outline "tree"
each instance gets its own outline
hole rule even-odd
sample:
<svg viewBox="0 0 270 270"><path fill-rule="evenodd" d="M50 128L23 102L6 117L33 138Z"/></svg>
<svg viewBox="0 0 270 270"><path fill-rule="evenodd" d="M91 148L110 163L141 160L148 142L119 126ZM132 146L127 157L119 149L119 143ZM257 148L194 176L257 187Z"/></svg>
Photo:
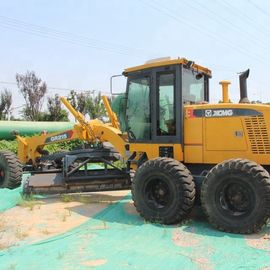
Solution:
<svg viewBox="0 0 270 270"><path fill-rule="evenodd" d="M49 97L47 101L47 104L48 112L46 112L41 115L40 115L39 119L43 121L68 121L68 114L62 107L60 98L58 94L54 94L56 95L53 97Z"/></svg>
<svg viewBox="0 0 270 270"><path fill-rule="evenodd" d="M89 114L89 115L91 119L100 118L106 115L105 109L102 103L101 93L100 92L95 96L91 95L88 93L77 93L76 91L72 90L69 95L68 100L75 109L85 115L85 114Z"/></svg>
<svg viewBox="0 0 270 270"><path fill-rule="evenodd" d="M67 99L75 109L83 114L86 114L86 106L88 95L83 93L78 93L74 90L72 90L69 95Z"/></svg>
<svg viewBox="0 0 270 270"><path fill-rule="evenodd" d="M9 112L11 107L12 101L12 92L6 89L0 94L0 120L7 120Z"/></svg>
<svg viewBox="0 0 270 270"><path fill-rule="evenodd" d="M27 71L26 74L16 74L16 79L18 87L22 94L24 98L26 103L26 107L24 108L23 113L24 117L28 120L34 121L38 121L39 120L40 112L43 103L43 99L47 91L47 87L46 83L36 76L35 72L31 71Z"/></svg>
<svg viewBox="0 0 270 270"><path fill-rule="evenodd" d="M87 99L86 106L86 110L89 115L91 119L100 118L106 115L105 107L104 106L102 102L102 99L101 94L99 91L98 93L95 97L91 96Z"/></svg>

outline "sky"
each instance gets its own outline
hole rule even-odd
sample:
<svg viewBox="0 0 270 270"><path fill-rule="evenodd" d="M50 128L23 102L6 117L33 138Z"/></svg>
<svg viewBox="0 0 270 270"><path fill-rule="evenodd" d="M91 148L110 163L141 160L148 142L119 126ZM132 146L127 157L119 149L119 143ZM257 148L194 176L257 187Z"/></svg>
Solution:
<svg viewBox="0 0 270 270"><path fill-rule="evenodd" d="M16 73L22 74L29 70L35 72L49 87L47 97L57 93L64 96L68 94L70 89L81 91L97 90L104 93L109 92L109 81L111 76L115 74L121 74L125 68L141 64L150 59L169 56L174 57L184 57L191 60L212 70L213 77L210 81L210 101L214 103L221 99L221 88L218 81L230 79L231 83L229 94L233 102L239 102L239 88L238 73L250 68L250 75L248 81L248 96L252 100L270 101L269 81L270 41L270 1L264 0L192 0L112 0L108 1L96 0L56 0L52 1L32 0L0 0L0 92L6 88L11 90L13 94L13 108L23 105L23 99L14 83ZM124 91L124 81L119 79L115 85L117 91ZM13 115L18 115L20 108L13 110Z"/></svg>

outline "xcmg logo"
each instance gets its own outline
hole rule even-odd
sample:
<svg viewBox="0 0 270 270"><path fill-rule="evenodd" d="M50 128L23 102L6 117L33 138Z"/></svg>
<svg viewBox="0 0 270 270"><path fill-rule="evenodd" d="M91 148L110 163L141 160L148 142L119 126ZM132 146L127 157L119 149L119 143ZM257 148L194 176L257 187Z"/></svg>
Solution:
<svg viewBox="0 0 270 270"><path fill-rule="evenodd" d="M212 110L205 110L205 117L228 117L233 116L233 110L231 109L224 109L214 110L210 109Z"/></svg>

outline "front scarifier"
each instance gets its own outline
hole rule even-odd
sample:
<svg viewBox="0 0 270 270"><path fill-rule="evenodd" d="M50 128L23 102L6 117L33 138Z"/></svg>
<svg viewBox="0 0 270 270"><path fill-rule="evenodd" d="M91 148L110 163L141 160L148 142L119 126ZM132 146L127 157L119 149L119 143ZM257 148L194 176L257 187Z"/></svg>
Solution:
<svg viewBox="0 0 270 270"><path fill-rule="evenodd" d="M261 166L254 162L244 159L232 159L223 162L215 166L208 174L203 181L201 191L201 198L202 206L211 224L219 230L236 233L254 233L260 231L262 227L266 225L270 215L270 184L269 173Z"/></svg>
<svg viewBox="0 0 270 270"><path fill-rule="evenodd" d="M186 167L182 163L170 158L155 158L157 159L150 160L146 162L139 168L135 174L134 180L132 183L132 197L136 208L142 217L149 221L164 224L172 224L181 222L190 212L193 206L195 198L195 186L192 175Z"/></svg>

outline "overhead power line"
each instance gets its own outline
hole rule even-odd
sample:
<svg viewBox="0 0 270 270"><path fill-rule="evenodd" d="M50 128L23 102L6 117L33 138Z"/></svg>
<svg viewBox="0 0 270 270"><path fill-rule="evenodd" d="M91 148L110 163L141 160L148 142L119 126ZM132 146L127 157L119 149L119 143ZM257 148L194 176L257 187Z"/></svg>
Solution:
<svg viewBox="0 0 270 270"><path fill-rule="evenodd" d="M155 53L138 48L134 48L123 45L95 39L89 37L76 34L64 31L61 31L53 28L32 24L27 22L4 16L0 16L0 27L14 30L23 33L25 33L40 37L47 38L64 42L75 45L83 46L95 49L119 54L128 55L132 55L138 57L144 57L144 59L146 55L152 55Z"/></svg>
<svg viewBox="0 0 270 270"><path fill-rule="evenodd" d="M202 13L206 14L207 18L211 20L215 23L219 23L226 26L226 27L230 27L233 31L238 32L238 36L242 36L246 38L248 42L256 43L259 46L268 51L269 51L269 43L265 42L265 40L258 40L258 37L252 33L248 32L246 27L242 28L238 25L234 23L226 17L223 17L219 14L218 14L209 7L203 2L197 1L198 0L188 1L182 0L181 4L182 3L184 2L185 4L198 12L198 14L202 14ZM179 2L176 3L180 6ZM256 56L260 57L259 55Z"/></svg>
<svg viewBox="0 0 270 270"><path fill-rule="evenodd" d="M90 90L85 90L77 88L64 88L51 86L47 86L47 87L49 90L53 90L68 91L77 90L79 89L81 91L88 91ZM4 81L0 81L0 84L7 85L16 85L17 87L17 83L16 82Z"/></svg>
<svg viewBox="0 0 270 270"><path fill-rule="evenodd" d="M139 0L141 3L145 5L174 20L181 24L184 24L200 33L211 38L213 40L226 47L231 48L246 56L250 57L257 60L259 62L266 64L268 64L268 61L263 58L264 57L257 56L252 52L251 52L244 48L238 46L225 39L223 39L199 26L195 24L194 24L192 20L189 21L184 19L179 15L167 8L167 6L162 5L160 2L156 1L147 1Z"/></svg>
<svg viewBox="0 0 270 270"><path fill-rule="evenodd" d="M254 28L256 31L256 33L261 33L261 34L264 38L265 39L269 37L270 33L269 29L265 27L265 25L264 24L260 24L259 28L258 25L258 21L254 16L250 16L242 10L231 4L232 3L225 0L217 0L219 4L220 4L232 14L237 18L240 18L247 22L249 26ZM246 1L249 2L251 1Z"/></svg>
<svg viewBox="0 0 270 270"><path fill-rule="evenodd" d="M262 8L258 5L252 1L250 0L248 0L248 3L254 7L256 8L254 9L256 9L269 18L270 18L270 13L266 11L266 10Z"/></svg>

